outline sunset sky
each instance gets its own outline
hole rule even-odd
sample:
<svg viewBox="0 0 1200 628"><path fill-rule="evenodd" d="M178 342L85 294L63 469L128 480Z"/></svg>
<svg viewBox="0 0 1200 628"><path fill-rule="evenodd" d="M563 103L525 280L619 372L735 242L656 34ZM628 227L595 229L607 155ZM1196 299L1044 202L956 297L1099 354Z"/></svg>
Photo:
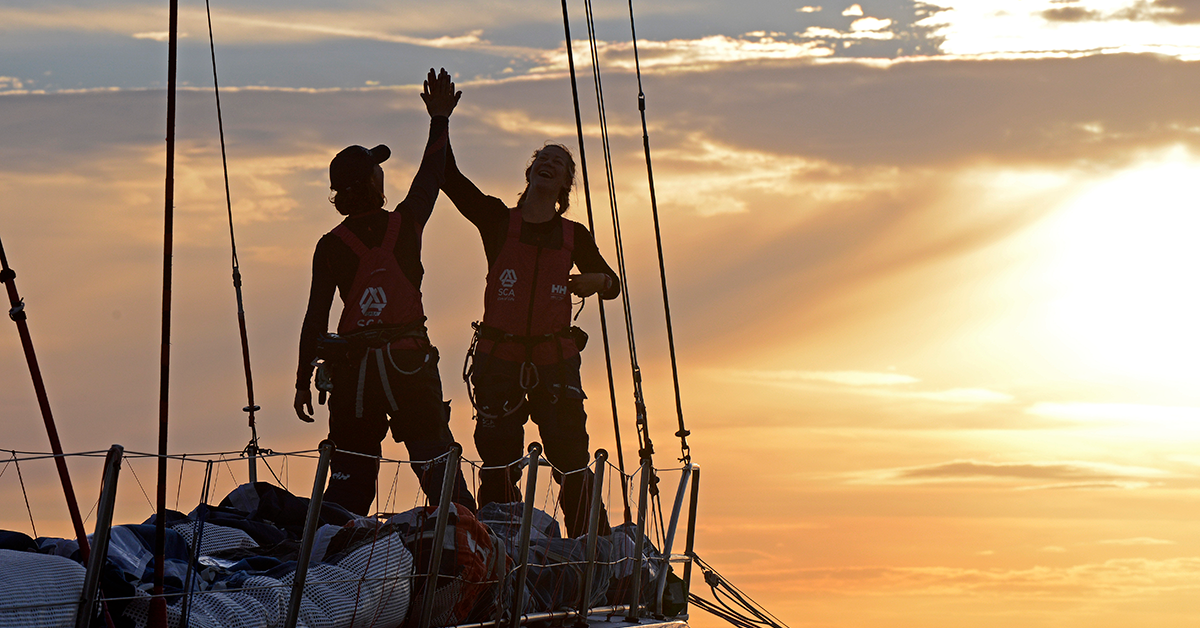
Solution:
<svg viewBox="0 0 1200 628"><path fill-rule="evenodd" d="M1200 267L1200 0L825 0L821 2L674 0L634 3L684 409L694 458L704 469L696 552L793 628L1194 626L1200 609L1200 302L1195 275ZM279 452L312 448L325 434L323 423L301 424L291 409L297 344L314 243L339 220L328 201L328 160L347 144L389 144L388 193L398 202L420 157L428 120L417 94L428 67L446 67L465 94L450 123L459 165L484 191L515 203L529 154L548 139L577 145L559 2L506 0L427 3L330 0L213 0L213 24L262 444ZM8 0L0 10L0 236L18 281L65 450L156 450L162 259L167 2ZM249 439L204 5L185 1L181 10L170 451L239 451ZM659 465L671 466L679 453L626 3L597 0L594 6L637 346ZM474 459L469 404L459 375L472 321L480 317L485 263L477 232L443 197L425 233L425 303L458 438ZM0 448L22 451L49 450L15 328L0 335ZM610 263L616 258L581 4L571 3L597 241ZM595 302L579 318L594 340L583 357L593 446L614 446ZM40 533L70 534L50 464L21 467ZM636 460L629 361L619 304L608 305L625 457ZM31 532L15 470L0 474L1 528ZM99 489L93 464L71 462L85 514ZM153 464L130 465L152 496ZM569 216L587 222L581 185ZM696 628L724 625L697 612ZM405 450L389 440L384 453L401 458Z"/></svg>

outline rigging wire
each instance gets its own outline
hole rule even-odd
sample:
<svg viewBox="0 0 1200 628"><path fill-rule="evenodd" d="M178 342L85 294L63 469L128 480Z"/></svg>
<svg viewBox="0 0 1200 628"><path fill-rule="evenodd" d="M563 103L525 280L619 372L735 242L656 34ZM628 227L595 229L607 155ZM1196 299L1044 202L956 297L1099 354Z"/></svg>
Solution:
<svg viewBox="0 0 1200 628"><path fill-rule="evenodd" d="M580 157L581 176L583 181L586 210L589 230L595 233L580 106L569 21L569 14L566 0L561 0L565 37L565 44L568 61ZM610 396L610 405L613 416L615 439L620 476L623 487L623 514L625 523L632 522L632 514L628 496L628 488L621 439L620 423L618 413L607 321L603 299L597 297ZM622 294L627 292L622 275Z"/></svg>
<svg viewBox="0 0 1200 628"><path fill-rule="evenodd" d="M623 301L633 377L640 455L643 460L651 460L653 447L649 432L646 408L642 391L642 377L638 363L625 264L623 243L618 212L600 69L598 46L591 0L584 0L599 119L601 137L616 244L618 269L623 287ZM681 452L680 463L691 464L691 454L687 439L690 433L686 428L683 412L662 240L646 118L646 100L642 81L632 0L628 0L629 13L638 89L638 107L641 120L643 144L653 219L678 424L676 435L680 440ZM693 594L689 596L697 607L710 612L740 628L787 628L784 624L723 578L710 566L692 553L691 557L700 565L718 603L714 604ZM654 507L651 513L660 535L664 533L665 520L657 486L657 476L652 473L649 485ZM575 88L575 71L571 53L571 42L568 29L567 45L573 92ZM576 114L581 147L582 143L582 127L579 122L578 98L576 93ZM566 21L566 4L563 0L564 16Z"/></svg>
<svg viewBox="0 0 1200 628"><path fill-rule="evenodd" d="M27 511L29 517L34 538L39 536L37 532L36 525L29 501L28 494L20 467L19 461L16 456L16 452L13 450L11 463L15 465L15 467ZM0 476L2 476L4 470L0 470ZM6 462L5 471L9 465Z"/></svg>
<svg viewBox="0 0 1200 628"><path fill-rule="evenodd" d="M654 452L653 444L649 434L647 410L642 385L642 377L638 359L632 313L632 306L629 292L622 236L615 194L615 180L612 169L611 148L608 139L606 109L604 102L594 18L590 0L584 0L585 12L588 29L589 49L591 56L603 150L605 158L611 214L613 220L619 278L623 286L622 301L630 355L635 409L635 424L639 438L639 457L643 460L651 460ZM650 491L656 500L658 496L657 476L651 476Z"/></svg>
<svg viewBox="0 0 1200 628"><path fill-rule="evenodd" d="M740 628L788 628L784 623L718 573L711 566L693 553L690 558L701 568L705 582L711 589L715 602L701 598L694 593L689 593L689 601L694 605Z"/></svg>
<svg viewBox="0 0 1200 628"><path fill-rule="evenodd" d="M679 430L675 434L681 441L681 462L686 465L691 462L690 448L687 442L687 437L690 433L685 426L680 389L672 322L660 226L646 118L646 102L642 81L632 0L628 0L633 50L638 87L638 106L641 119L643 146L645 158L658 259L671 367Z"/></svg>
<svg viewBox="0 0 1200 628"><path fill-rule="evenodd" d="M245 313L243 304L242 277L238 260L233 220L226 147L223 128L223 118L220 97L210 3L205 0L217 115L224 183L232 256L232 278L236 297L238 322L247 393L247 404L242 410L248 414L248 423L251 433L251 438L243 453L249 457L250 473L250 482L257 482L256 463L259 451L255 414L260 408L254 401L254 390Z"/></svg>
<svg viewBox="0 0 1200 628"><path fill-rule="evenodd" d="M637 427L641 449L640 454L645 460L652 457L654 449L649 433L648 414L643 393L641 372L637 356L636 339L633 326L632 305L627 280L627 272L616 192L612 153L607 124L607 117L604 99L594 15L591 0L584 0L584 4L597 105L610 208L616 242L618 270L622 283L626 288L622 293L634 388L635 407L637 411ZM652 513L661 546L664 523L657 473L651 472L649 490L652 501Z"/></svg>

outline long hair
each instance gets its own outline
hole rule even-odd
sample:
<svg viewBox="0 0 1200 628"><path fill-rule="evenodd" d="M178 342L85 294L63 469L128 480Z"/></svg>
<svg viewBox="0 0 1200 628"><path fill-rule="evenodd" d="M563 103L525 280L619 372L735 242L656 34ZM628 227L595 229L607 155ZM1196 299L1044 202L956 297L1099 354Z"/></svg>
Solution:
<svg viewBox="0 0 1200 628"><path fill-rule="evenodd" d="M570 204L570 195L575 179L576 165L571 151L565 146L560 144L547 142L541 149L535 150L530 159L525 170L525 177L528 183L517 201L517 207L521 206L524 202L528 193L529 185L529 177L531 173L532 164L542 150L552 147L562 150L567 156L569 179L560 191L556 200L556 214L560 216L566 212Z"/></svg>

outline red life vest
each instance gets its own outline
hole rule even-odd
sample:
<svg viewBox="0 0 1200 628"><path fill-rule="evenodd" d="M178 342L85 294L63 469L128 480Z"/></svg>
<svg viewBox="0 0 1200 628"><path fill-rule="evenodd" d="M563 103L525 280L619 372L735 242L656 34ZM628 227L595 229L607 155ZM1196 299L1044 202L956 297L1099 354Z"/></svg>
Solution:
<svg viewBox="0 0 1200 628"><path fill-rule="evenodd" d="M394 250L402 222L402 216L397 212L390 212L387 228L380 246L370 249L342 223L330 232L342 239L359 259L358 268L348 295L342 293L343 307L337 330L340 335L347 335L377 325L400 326L413 324L424 317L420 292L403 273L396 259Z"/></svg>
<svg viewBox="0 0 1200 628"><path fill-rule="evenodd" d="M562 218L562 246L556 249L522 243L520 239L523 220L518 208L510 210L510 219L506 239L487 277L483 325L517 337L511 341L480 338L477 349L498 358L519 362L530 360L535 364L551 364L579 353L572 339L565 336L570 327L572 306L567 284L570 271L573 266L572 256L575 230L573 222Z"/></svg>

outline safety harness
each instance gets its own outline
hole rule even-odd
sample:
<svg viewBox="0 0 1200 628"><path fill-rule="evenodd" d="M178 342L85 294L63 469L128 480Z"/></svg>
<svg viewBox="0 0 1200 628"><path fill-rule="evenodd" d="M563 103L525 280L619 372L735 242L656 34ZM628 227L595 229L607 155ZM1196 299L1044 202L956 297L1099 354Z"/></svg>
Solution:
<svg viewBox="0 0 1200 628"><path fill-rule="evenodd" d="M464 362L463 376L471 403L478 417L492 419L511 415L523 406L529 392L540 384L539 365L557 364L581 351L587 335L580 328L570 326L571 302L566 280L573 265L574 223L560 218L562 245L555 249L521 242L522 215L519 208L510 209L506 239L487 277L484 319L471 324L475 332ZM518 382L521 394L519 399L505 401L499 414L491 414L481 409L476 400L471 380L477 351L502 359L520 363ZM564 350L565 341L572 341L566 346L572 350L569 356Z"/></svg>
<svg viewBox="0 0 1200 628"><path fill-rule="evenodd" d="M342 240L360 260L349 294L358 297L357 302L347 302L343 293L344 306L336 334L323 334L318 342L316 386L320 392L319 402L324 403L327 392L334 388L327 366L340 365L348 367L358 360L358 382L356 394L356 417L361 418L363 413L365 381L370 362L374 361L391 413L400 411L389 384L388 366L404 377L413 375L428 367L437 354L428 340L420 293L399 267L394 251L403 219L399 212L391 212L388 217L387 229L379 247L369 248L343 222L331 232ZM417 369L407 370L400 368L392 354L393 348L404 350L424 350L424 357Z"/></svg>

